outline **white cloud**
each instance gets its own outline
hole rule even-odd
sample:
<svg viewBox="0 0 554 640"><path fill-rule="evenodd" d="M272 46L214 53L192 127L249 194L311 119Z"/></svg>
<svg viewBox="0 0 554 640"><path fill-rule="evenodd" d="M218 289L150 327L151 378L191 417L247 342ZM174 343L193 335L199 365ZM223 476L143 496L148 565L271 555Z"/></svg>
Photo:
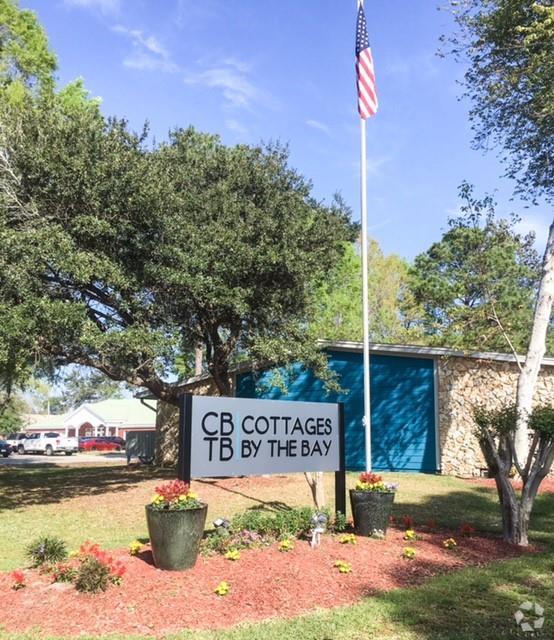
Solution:
<svg viewBox="0 0 554 640"><path fill-rule="evenodd" d="M367 175L370 176L375 176L381 172L381 168L389 162L391 158L388 156L383 156L373 157L369 156L366 161Z"/></svg>
<svg viewBox="0 0 554 640"><path fill-rule="evenodd" d="M127 56L123 60L123 65L128 68L139 70L158 71L173 73L177 71L178 69L177 65L169 61L155 57L144 52L137 51Z"/></svg>
<svg viewBox="0 0 554 640"><path fill-rule="evenodd" d="M66 6L87 8L100 10L99 11L104 14L115 14L119 12L120 8L120 0L63 0Z"/></svg>
<svg viewBox="0 0 554 640"><path fill-rule="evenodd" d="M234 59L223 60L221 65L212 67L198 72L185 72L184 83L191 85L198 85L220 90L229 107L251 110L254 104L267 101L265 94L255 86L248 76L249 66Z"/></svg>
<svg viewBox="0 0 554 640"><path fill-rule="evenodd" d="M223 60L225 65L231 67L235 68L238 72L243 73L249 73L251 70L251 65L245 62L233 57L228 57Z"/></svg>
<svg viewBox="0 0 554 640"><path fill-rule="evenodd" d="M390 218L381 219L378 223L374 224L368 224L368 233L372 233L383 228L387 226L393 222L393 218L388 217ZM369 215L369 223L371 220L371 212Z"/></svg>
<svg viewBox="0 0 554 640"><path fill-rule="evenodd" d="M325 124L319 121L312 119L310 119L306 121L306 125L307 125L312 128L323 132L329 136L331 136L331 129Z"/></svg>
<svg viewBox="0 0 554 640"><path fill-rule="evenodd" d="M123 63L125 67L141 70L157 70L170 73L178 71L178 66L172 61L169 51L154 36L145 34L140 30L134 29L130 29L121 25L113 26L113 31L130 40L133 48L132 52L124 58Z"/></svg>
<svg viewBox="0 0 554 640"><path fill-rule="evenodd" d="M463 206L461 202L458 202L457 204L446 209L445 211L447 215L448 219L455 218L457 218L463 215L462 206Z"/></svg>
<svg viewBox="0 0 554 640"><path fill-rule="evenodd" d="M240 135L248 134L247 128L241 123L237 120L232 118L227 118L225 121L225 125L227 129L231 131Z"/></svg>
<svg viewBox="0 0 554 640"><path fill-rule="evenodd" d="M535 232L535 248L542 254L545 250L548 237L549 227L550 222L547 217L541 217L540 215L532 214L522 214L520 222L516 225L516 229L519 233L526 234L530 232Z"/></svg>
<svg viewBox="0 0 554 640"><path fill-rule="evenodd" d="M144 48L154 54L165 58L169 58L169 53L154 36L145 36L142 31L134 29L129 29L121 25L117 25L112 29L117 33L119 33L129 38L135 46Z"/></svg>
<svg viewBox="0 0 554 640"><path fill-rule="evenodd" d="M384 156L374 156L369 155L366 160L366 172L368 178L380 176L382 167L391 161L391 156L388 155ZM349 164L351 166L353 175L359 180L360 174L360 161L350 161Z"/></svg>

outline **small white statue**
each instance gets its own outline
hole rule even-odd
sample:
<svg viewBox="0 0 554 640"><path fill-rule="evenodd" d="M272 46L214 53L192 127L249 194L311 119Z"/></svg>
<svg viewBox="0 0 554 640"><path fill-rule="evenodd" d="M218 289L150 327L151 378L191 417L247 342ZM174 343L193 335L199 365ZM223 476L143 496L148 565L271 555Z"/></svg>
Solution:
<svg viewBox="0 0 554 640"><path fill-rule="evenodd" d="M326 514L319 512L315 512L311 519L312 527L312 536L310 544L311 547L314 548L320 545L321 538L321 534L325 532L326 527L328 520L328 518Z"/></svg>

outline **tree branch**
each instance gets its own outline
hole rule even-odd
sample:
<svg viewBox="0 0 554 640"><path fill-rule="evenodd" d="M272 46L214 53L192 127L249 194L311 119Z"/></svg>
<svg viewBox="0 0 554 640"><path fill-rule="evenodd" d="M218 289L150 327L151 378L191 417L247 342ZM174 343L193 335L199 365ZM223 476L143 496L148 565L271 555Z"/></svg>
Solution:
<svg viewBox="0 0 554 640"><path fill-rule="evenodd" d="M519 357L517 352L509 336L505 330L498 316L494 302L491 296L490 302L492 309L493 315L490 319L494 320L499 328L503 336L507 342L513 355L514 355L516 364L518 367L520 372L522 371L522 367L519 361ZM487 290L487 296L489 293Z"/></svg>

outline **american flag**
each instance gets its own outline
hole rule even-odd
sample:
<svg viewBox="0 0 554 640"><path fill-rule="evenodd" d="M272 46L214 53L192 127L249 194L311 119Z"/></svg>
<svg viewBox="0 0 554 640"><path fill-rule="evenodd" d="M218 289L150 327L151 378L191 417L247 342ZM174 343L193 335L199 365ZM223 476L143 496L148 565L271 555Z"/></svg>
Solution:
<svg viewBox="0 0 554 640"><path fill-rule="evenodd" d="M378 102L376 89L374 68L367 30L365 16L362 3L360 3L358 10L356 30L356 70L358 97L358 108L360 116L364 120L375 115L378 108Z"/></svg>

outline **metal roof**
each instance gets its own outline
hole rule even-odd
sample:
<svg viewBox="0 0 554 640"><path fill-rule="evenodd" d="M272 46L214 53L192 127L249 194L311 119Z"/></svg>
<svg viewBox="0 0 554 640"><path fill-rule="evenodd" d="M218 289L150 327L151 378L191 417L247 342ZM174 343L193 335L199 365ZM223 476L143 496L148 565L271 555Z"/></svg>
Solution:
<svg viewBox="0 0 554 640"><path fill-rule="evenodd" d="M397 355L427 356L438 357L460 357L492 361L509 362L515 363L516 359L515 355L506 353L492 352L464 351L442 347L431 347L416 345L404 345L392 344L370 343L369 347L370 352ZM342 351L363 352L363 343L351 341L319 341L324 348ZM542 361L542 366L554 366L554 358L550 357L544 357ZM518 354L517 359L523 365L526 356Z"/></svg>
<svg viewBox="0 0 554 640"><path fill-rule="evenodd" d="M114 398L101 401L85 403L67 413L47 416L33 424L29 424L26 428L30 430L51 430L64 428L66 423L69 423L74 415L85 409L90 412L106 425L154 426L156 419L154 413L156 408L144 404L139 398Z"/></svg>
<svg viewBox="0 0 554 640"><path fill-rule="evenodd" d="M370 353L378 353L394 355L407 355L415 357L460 357L480 360L513 363L517 362L514 354L495 352L463 351L444 347L431 347L416 345L384 344L379 343L369 343ZM319 340L318 344L327 349L339 351L363 352L363 343L352 341L333 341ZM181 384L185 387L212 378L208 372L200 375L189 378ZM250 370L250 362L243 362L229 373L236 374ZM148 391L140 391L135 394L136 398L152 399L155 397ZM542 366L554 366L554 357L543 357ZM524 363L526 356L518 354L517 358L520 364Z"/></svg>

